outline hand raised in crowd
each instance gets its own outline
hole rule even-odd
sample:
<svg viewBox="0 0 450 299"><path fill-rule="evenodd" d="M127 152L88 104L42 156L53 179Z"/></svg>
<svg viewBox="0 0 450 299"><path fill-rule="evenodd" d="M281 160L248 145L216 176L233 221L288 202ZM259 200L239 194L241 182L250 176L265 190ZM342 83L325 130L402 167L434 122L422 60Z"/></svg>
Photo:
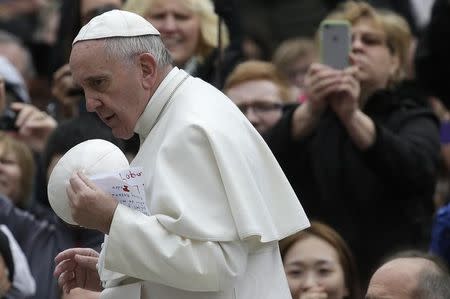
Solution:
<svg viewBox="0 0 450 299"><path fill-rule="evenodd" d="M17 112L17 116L15 124L18 129L17 134L15 137L24 142L33 150L40 153L44 148L48 138L52 132L57 126L56 120L45 112L30 104L15 102L10 105L12 110Z"/></svg>
<svg viewBox="0 0 450 299"><path fill-rule="evenodd" d="M67 192L69 199L69 205L71 209L73 219L80 225L87 228L96 229L108 235L109 230L115 210L118 204L116 200L112 196L107 194L100 189L83 174L78 172L73 174L69 181L71 181L67 188Z"/></svg>
<svg viewBox="0 0 450 299"><path fill-rule="evenodd" d="M73 79L69 64L66 64L58 69L54 74L53 79L53 83L51 92L54 97L62 104L63 108L63 114L67 117L73 117L77 115L78 104L80 100L83 93L80 87L76 85Z"/></svg>
<svg viewBox="0 0 450 299"><path fill-rule="evenodd" d="M308 100L295 111L293 116L292 131L292 138L297 139L306 135L315 128L322 113L329 104L328 99L339 87L341 83L342 71L333 69L333 68L317 63L313 63L307 71L304 82L305 90Z"/></svg>
<svg viewBox="0 0 450 299"><path fill-rule="evenodd" d="M11 283L8 276L9 274L5 263L4 260L0 254L0 298L3 298L7 292L8 292L11 287Z"/></svg>
<svg viewBox="0 0 450 299"><path fill-rule="evenodd" d="M347 68L341 72L339 83L335 88L333 94L329 98L329 105L340 119L344 123L353 116L355 112L359 110L360 105L359 101L360 95L360 85L355 76L358 70L357 66L352 66Z"/></svg>
<svg viewBox="0 0 450 299"><path fill-rule="evenodd" d="M342 71L336 70L328 66L316 63L313 63L309 69L305 77L305 91L307 95L308 99L307 103L310 105L312 113L319 114L326 108L328 104L327 99L331 94L335 92L341 83Z"/></svg>
<svg viewBox="0 0 450 299"><path fill-rule="evenodd" d="M314 286L316 287L312 287L305 291L305 290L300 289L293 295L293 299L327 299L328 295L323 288L324 287Z"/></svg>
<svg viewBox="0 0 450 299"><path fill-rule="evenodd" d="M0 19L6 18L4 19L12 18L18 15L30 13L38 10L45 5L48 0L15 0L13 1L2 1L0 4Z"/></svg>
<svg viewBox="0 0 450 299"><path fill-rule="evenodd" d="M54 276L58 278L58 283L65 293L69 293L73 288L81 288L93 291L101 291L102 289L99 275L96 267L99 255L96 251L90 248L72 248L61 252L55 257L56 267L55 266Z"/></svg>

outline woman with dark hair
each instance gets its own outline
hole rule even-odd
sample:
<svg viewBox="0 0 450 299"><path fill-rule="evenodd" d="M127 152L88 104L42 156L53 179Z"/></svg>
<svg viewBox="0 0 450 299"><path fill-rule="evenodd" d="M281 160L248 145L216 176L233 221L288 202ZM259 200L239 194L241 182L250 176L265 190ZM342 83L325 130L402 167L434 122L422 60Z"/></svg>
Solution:
<svg viewBox="0 0 450 299"><path fill-rule="evenodd" d="M327 225L320 222L312 221L311 226L307 229L299 232L285 239L280 242L280 249L287 278L293 299L317 299L321 298L334 299L360 299L361 292L357 270L354 258L348 246L339 234L333 229Z"/></svg>

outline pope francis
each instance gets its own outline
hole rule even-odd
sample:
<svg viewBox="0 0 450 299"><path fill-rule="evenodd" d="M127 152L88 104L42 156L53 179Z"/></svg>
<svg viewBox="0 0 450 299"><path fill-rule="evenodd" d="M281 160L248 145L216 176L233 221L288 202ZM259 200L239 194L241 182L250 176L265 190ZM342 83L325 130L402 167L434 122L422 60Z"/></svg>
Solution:
<svg viewBox="0 0 450 299"><path fill-rule="evenodd" d="M291 298L278 249L278 240L309 226L308 220L299 202L277 162L261 137L239 110L225 95L207 83L173 66L170 57L157 31L149 22L137 15L126 11L113 10L94 18L82 28L73 43L70 64L74 79L84 89L87 111L94 112L109 126L116 137L127 139L135 133L139 134L141 144L138 154L130 165L144 168L146 202L150 216L117 203L112 196L103 192L81 172L73 172L66 189L72 217L79 225L104 232L106 236L100 255L90 249L74 248L61 252L55 259L57 264L55 274L64 292L79 288L98 292L100 298L128 299L141 298L172 299L286 299Z"/></svg>

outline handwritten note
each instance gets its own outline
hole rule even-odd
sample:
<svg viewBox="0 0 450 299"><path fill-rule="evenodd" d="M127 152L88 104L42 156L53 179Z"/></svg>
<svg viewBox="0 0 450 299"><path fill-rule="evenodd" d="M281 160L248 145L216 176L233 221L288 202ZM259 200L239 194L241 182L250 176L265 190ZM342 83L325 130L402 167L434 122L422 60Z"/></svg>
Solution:
<svg viewBox="0 0 450 299"><path fill-rule="evenodd" d="M100 188L105 192L110 194L122 204L150 216L146 202L144 186L144 176L142 167L134 167L127 169L121 170L116 173L107 173L93 176L89 178Z"/></svg>

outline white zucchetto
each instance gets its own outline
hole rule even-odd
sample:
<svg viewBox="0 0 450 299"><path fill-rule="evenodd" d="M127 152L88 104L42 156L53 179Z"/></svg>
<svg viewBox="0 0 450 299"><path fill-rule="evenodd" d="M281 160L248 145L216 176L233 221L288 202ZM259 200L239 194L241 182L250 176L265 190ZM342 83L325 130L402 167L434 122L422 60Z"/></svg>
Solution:
<svg viewBox="0 0 450 299"><path fill-rule="evenodd" d="M73 220L69 204L69 200L66 191L70 178L75 171L81 171L88 177L95 175L113 172L124 169L129 167L129 163L123 152L115 145L108 141L100 139L92 139L81 143L70 149L58 162L51 173L48 184L48 197L51 207L59 217L67 223L77 225L77 223Z"/></svg>
<svg viewBox="0 0 450 299"><path fill-rule="evenodd" d="M115 9L104 13L91 19L89 23L82 27L78 34L73 41L72 45L79 41L99 39L114 37L128 37L150 35L161 35L156 28L144 18L134 13L122 10Z"/></svg>

